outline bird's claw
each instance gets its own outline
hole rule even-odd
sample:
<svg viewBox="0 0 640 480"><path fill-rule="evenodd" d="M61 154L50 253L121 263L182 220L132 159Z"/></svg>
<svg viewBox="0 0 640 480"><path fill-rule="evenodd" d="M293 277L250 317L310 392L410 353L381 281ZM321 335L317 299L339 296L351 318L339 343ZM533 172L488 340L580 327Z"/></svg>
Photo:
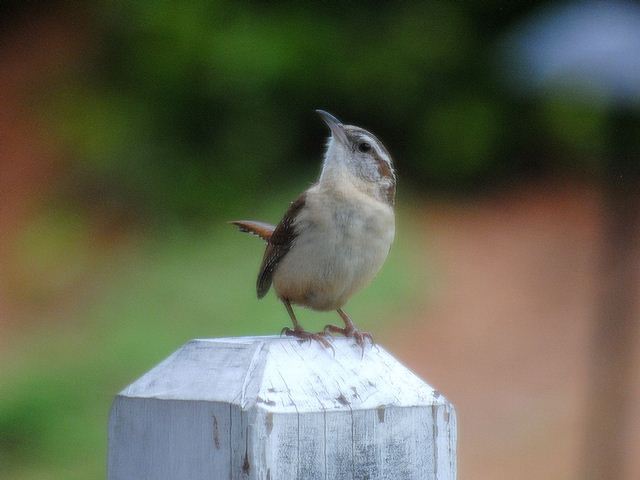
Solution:
<svg viewBox="0 0 640 480"><path fill-rule="evenodd" d="M322 331L322 335L327 336L332 336L333 333L337 333L342 334L344 335L346 330L342 328L329 324L327 326L326 324Z"/></svg>
<svg viewBox="0 0 640 480"><path fill-rule="evenodd" d="M365 345L367 340L369 340L373 346L374 342L371 333L361 331L355 328L348 329L346 328L341 328L334 325L329 324L324 327L323 332L323 336L330 336L335 333L340 334L346 337L353 338L358 346L359 346L364 350Z"/></svg>
<svg viewBox="0 0 640 480"><path fill-rule="evenodd" d="M327 339L325 335L318 333L313 333L302 330L292 329L288 327L284 327L281 331L281 336L283 335L290 336L298 338L302 342L310 341L314 340L319 342L324 348L329 348L335 352L334 348L331 344Z"/></svg>

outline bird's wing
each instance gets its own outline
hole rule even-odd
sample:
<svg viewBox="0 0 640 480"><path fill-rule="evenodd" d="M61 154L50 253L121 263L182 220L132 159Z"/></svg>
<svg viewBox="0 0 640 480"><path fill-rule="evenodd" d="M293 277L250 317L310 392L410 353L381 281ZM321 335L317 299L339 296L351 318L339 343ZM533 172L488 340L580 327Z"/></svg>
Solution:
<svg viewBox="0 0 640 480"><path fill-rule="evenodd" d="M305 204L305 196L304 192L300 197L292 203L282 219L273 232L268 242L261 267L258 275L257 284L257 292L258 298L264 297L271 286L273 274L282 258L288 253L297 234L294 224L297 216Z"/></svg>
<svg viewBox="0 0 640 480"><path fill-rule="evenodd" d="M259 237L268 242L272 235L276 227L273 225L262 222L254 221L249 221L242 220L238 221L232 221L228 223L238 226L240 231L250 233Z"/></svg>

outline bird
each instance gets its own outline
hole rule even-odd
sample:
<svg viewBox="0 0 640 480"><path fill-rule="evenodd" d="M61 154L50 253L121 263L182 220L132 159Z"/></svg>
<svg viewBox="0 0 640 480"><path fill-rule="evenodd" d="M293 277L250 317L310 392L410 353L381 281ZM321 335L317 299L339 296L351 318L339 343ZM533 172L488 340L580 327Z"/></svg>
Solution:
<svg viewBox="0 0 640 480"><path fill-rule="evenodd" d="M322 110L315 110L330 130L319 179L293 202L277 225L258 221L244 220L231 221L240 231L253 234L263 239L267 244L259 271L256 286L258 298L263 298L272 286L289 315L294 328L285 327L281 333L306 341L316 340L326 347L331 347L327 339L335 333L352 338L363 350L367 340L373 343L372 334L358 329L343 308L353 295L371 282L386 260L395 236L395 216L396 176L393 161L387 149L377 137L361 127L344 124L331 114ZM297 319L292 304L318 311L336 311L344 324L344 328L328 323L320 333L307 332Z"/></svg>

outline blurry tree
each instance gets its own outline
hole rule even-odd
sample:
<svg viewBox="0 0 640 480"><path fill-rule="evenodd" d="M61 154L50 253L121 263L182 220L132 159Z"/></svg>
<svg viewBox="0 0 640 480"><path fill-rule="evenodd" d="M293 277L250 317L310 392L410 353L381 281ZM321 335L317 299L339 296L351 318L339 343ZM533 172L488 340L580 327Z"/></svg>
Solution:
<svg viewBox="0 0 640 480"><path fill-rule="evenodd" d="M436 188L466 191L521 175L558 168L550 149L567 150L571 169L582 171L592 158L581 154L597 143L600 120L597 111L576 111L561 98L545 105L521 100L504 88L494 59L496 43L506 27L536 5L513 2L432 1L395 3L347 2L230 2L222 0L150 1L102 2L93 5L90 20L94 28L92 55L53 98L56 125L72 149L76 160L68 187L88 205L148 213L153 218L202 218L241 206L289 178L318 168L321 147L318 139L326 133L311 111L324 107L346 121L360 124L380 134L395 155L402 180L421 190Z"/></svg>
<svg viewBox="0 0 640 480"><path fill-rule="evenodd" d="M581 473L583 479L624 478L627 465L626 458L635 370L634 364L638 335L637 309L637 286L640 279L636 261L640 239L640 75L640 5L626 0L607 1L578 1L551 7L542 11L513 31L510 44L517 85L549 100L549 124L567 140L584 147L581 156L588 157L589 151L607 159L602 165L603 194L602 251L600 260L598 302L591 342L590 386Z"/></svg>

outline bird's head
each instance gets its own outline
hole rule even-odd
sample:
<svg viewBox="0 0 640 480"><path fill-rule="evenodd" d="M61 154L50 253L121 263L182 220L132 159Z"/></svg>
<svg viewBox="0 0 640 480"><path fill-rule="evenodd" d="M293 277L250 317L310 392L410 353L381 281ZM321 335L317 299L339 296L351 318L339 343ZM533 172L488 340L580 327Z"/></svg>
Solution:
<svg viewBox="0 0 640 480"><path fill-rule="evenodd" d="M350 125L345 125L332 115L322 110L315 110L327 125L331 132L326 152L320 181L335 181L337 177L350 177L356 184L386 203L393 205L395 198L395 187L396 181L392 158L383 144L373 134L362 128Z"/></svg>

